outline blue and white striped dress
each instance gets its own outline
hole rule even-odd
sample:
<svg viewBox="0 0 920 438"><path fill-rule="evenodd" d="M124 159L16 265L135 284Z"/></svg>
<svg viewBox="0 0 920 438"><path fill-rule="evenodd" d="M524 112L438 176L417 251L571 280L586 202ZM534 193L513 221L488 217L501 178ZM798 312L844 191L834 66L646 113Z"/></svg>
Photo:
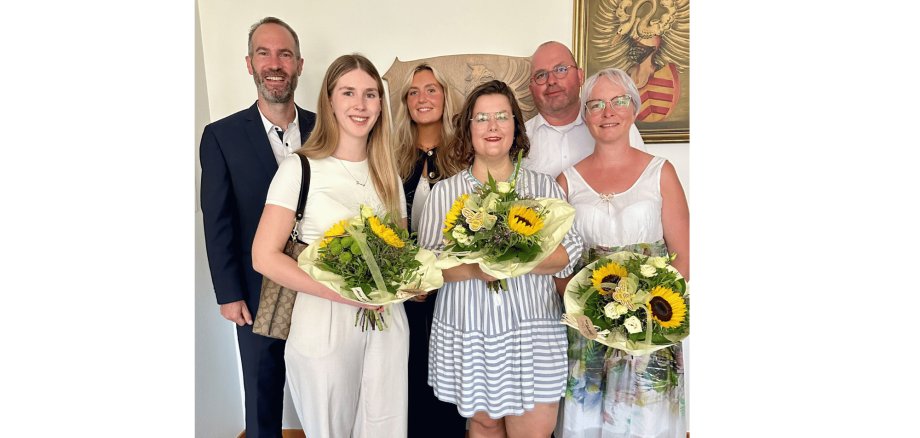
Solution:
<svg viewBox="0 0 920 438"><path fill-rule="evenodd" d="M565 326L560 323L563 306L550 275L528 274L507 280L508 291L496 294L488 290L485 282L478 279L446 283L437 294L431 330L428 382L438 399L457 405L459 413L465 417L471 417L479 410L496 419L509 415L519 415L534 408L536 403L555 403L564 395L567 376L567 342ZM479 184L467 169L454 176L437 183L432 189L419 225L418 237L421 247L440 251L444 246L442 235L443 221L453 202L461 194L472 193ZM558 184L547 175L521 169L516 188L524 196L565 198ZM571 262L557 276L569 276L583 249L583 240L572 228L562 242Z"/></svg>

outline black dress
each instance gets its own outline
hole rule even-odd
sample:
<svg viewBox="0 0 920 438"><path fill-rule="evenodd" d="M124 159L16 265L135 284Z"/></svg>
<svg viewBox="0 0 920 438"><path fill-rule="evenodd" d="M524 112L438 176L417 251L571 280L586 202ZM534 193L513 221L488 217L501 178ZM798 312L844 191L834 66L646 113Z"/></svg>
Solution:
<svg viewBox="0 0 920 438"><path fill-rule="evenodd" d="M432 388L427 384L430 330L437 295L433 291L424 302L406 301L404 305L410 331L410 342L408 366L408 438L435 437L464 437L466 429L466 419L460 416L455 405L438 400L434 395ZM415 231L416 224L411 223L412 204L415 198L415 192L427 162L429 187L435 185L429 181L439 176L434 160L436 148L426 152L419 150L417 160L410 177L403 183L407 206L409 231Z"/></svg>

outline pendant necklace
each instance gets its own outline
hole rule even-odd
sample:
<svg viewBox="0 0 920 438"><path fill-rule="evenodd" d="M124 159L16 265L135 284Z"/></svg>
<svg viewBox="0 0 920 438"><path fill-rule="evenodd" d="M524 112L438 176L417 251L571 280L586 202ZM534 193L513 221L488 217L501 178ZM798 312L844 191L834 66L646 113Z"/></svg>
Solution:
<svg viewBox="0 0 920 438"><path fill-rule="evenodd" d="M342 167L355 182L358 186L365 187L368 181L369 177L369 174L363 183L361 182L356 178L354 176L347 168L342 162L343 160L336 158L336 159Z"/></svg>

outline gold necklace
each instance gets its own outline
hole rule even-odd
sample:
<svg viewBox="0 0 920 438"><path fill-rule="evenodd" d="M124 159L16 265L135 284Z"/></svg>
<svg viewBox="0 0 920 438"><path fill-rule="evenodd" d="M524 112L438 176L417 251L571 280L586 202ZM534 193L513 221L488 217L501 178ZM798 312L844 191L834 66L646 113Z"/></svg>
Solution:
<svg viewBox="0 0 920 438"><path fill-rule="evenodd" d="M355 182L358 185L365 187L368 181L369 177L369 174L367 177L364 182L364 183L359 182L358 179L353 176L353 175L342 162L343 160L336 158L336 159L340 164L342 167L349 175Z"/></svg>

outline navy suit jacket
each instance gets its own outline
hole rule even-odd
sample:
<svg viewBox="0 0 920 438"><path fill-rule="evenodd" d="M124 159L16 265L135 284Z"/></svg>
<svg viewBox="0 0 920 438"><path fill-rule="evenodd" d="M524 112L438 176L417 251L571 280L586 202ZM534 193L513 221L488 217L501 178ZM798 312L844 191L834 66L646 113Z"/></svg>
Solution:
<svg viewBox="0 0 920 438"><path fill-rule="evenodd" d="M253 240L265 203L269 186L278 166L275 160L257 104L205 126L200 144L201 180L201 203L208 260L218 305L245 299L254 318L258 306L262 276L253 269L251 251ZM296 107L301 140L306 141L315 124L315 113Z"/></svg>

